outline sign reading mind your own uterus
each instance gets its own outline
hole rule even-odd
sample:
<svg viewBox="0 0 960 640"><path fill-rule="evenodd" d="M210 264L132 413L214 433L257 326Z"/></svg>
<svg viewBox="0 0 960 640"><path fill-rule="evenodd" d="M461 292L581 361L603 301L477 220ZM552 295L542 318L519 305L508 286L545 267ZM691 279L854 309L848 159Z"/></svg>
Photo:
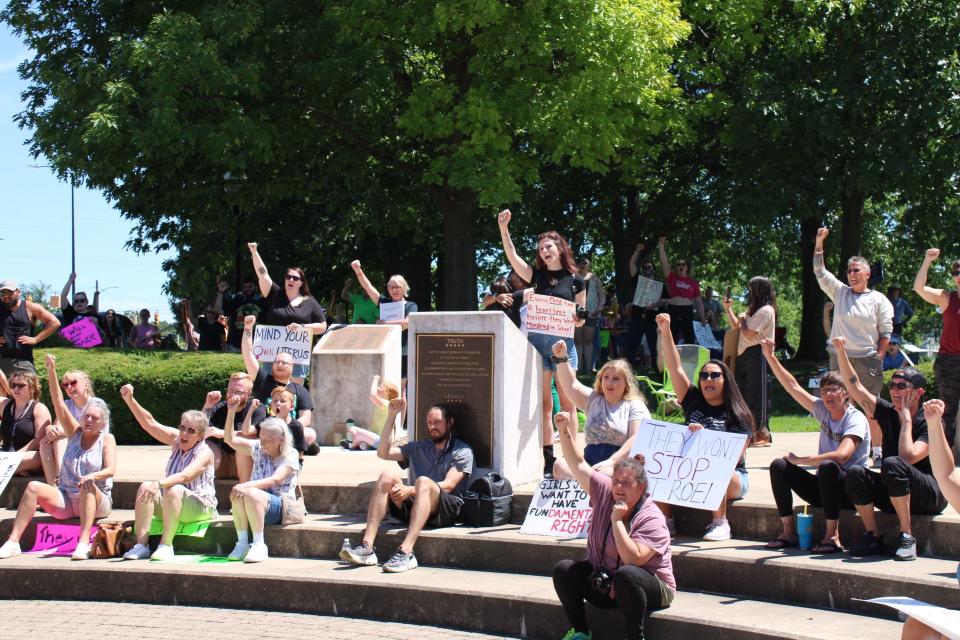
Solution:
<svg viewBox="0 0 960 640"><path fill-rule="evenodd" d="M747 436L740 433L729 433L704 429L691 431L687 426L645 419L639 427L630 455L643 454L648 481L648 492L655 501L706 510L716 510L724 498L731 476L744 448Z"/></svg>
<svg viewBox="0 0 960 640"><path fill-rule="evenodd" d="M285 326L257 325L254 330L253 343L253 353L259 362L273 362L278 354L285 352L290 354L294 365L309 365L311 356L311 334L308 329L301 327L290 331Z"/></svg>

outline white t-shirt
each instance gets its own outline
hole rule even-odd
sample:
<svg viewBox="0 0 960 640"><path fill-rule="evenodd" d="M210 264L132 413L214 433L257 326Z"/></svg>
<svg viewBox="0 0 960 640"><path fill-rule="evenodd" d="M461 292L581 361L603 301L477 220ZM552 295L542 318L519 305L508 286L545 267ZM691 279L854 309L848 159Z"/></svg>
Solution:
<svg viewBox="0 0 960 640"><path fill-rule="evenodd" d="M290 467L293 472L280 484L264 490L281 498L285 496L296 500L296 489L299 470L299 461L297 451L291 447L286 454L278 458L272 458L264 451L259 440L251 440L253 467L251 481L259 480L271 477L280 467L285 465Z"/></svg>
<svg viewBox="0 0 960 640"><path fill-rule="evenodd" d="M651 415L641 400L624 400L612 405L607 402L602 394L592 390L588 402L586 416L585 432L586 444L606 444L621 446L627 440L630 421L641 421Z"/></svg>
<svg viewBox="0 0 960 640"><path fill-rule="evenodd" d="M865 466L870 448L870 436L867 418L862 412L852 406L848 406L844 415L840 420L834 420L821 399L817 399L812 407L811 414L820 424L820 433L818 454L836 451L845 437L856 436L859 440L854 452L846 462L840 466L844 469L848 469L853 466Z"/></svg>

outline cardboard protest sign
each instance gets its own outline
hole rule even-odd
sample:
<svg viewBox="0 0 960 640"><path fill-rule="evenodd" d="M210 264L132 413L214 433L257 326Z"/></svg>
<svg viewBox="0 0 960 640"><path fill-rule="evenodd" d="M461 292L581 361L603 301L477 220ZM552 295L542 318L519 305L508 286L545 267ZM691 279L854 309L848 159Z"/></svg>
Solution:
<svg viewBox="0 0 960 640"><path fill-rule="evenodd" d="M695 336L698 344L709 349L721 349L722 346L713 334L709 325L699 322L693 321Z"/></svg>
<svg viewBox="0 0 960 640"><path fill-rule="evenodd" d="M386 322L404 320L404 314L405 302L400 301L398 302L394 302L380 303L379 307L380 311L380 320Z"/></svg>
<svg viewBox="0 0 960 640"><path fill-rule="evenodd" d="M102 339L96 324L94 320L90 318L83 318L61 329L59 333L77 347L82 348L90 348L102 344Z"/></svg>
<svg viewBox="0 0 960 640"><path fill-rule="evenodd" d="M311 351L311 332L305 328L290 331L285 327L259 324L254 327L253 346L253 354L261 363L274 361L278 353L286 352L291 354L294 365L310 365Z"/></svg>
<svg viewBox="0 0 960 640"><path fill-rule="evenodd" d="M876 603L890 607L928 626L951 640L960 640L960 611L952 610L930 604L907 597L880 597L862 601Z"/></svg>
<svg viewBox="0 0 960 640"><path fill-rule="evenodd" d="M44 556L70 556L74 552L79 541L80 525L73 524L38 522L36 526L36 533L34 545L27 553L32 553ZM95 525L91 530L89 543L92 543L98 529Z"/></svg>
<svg viewBox="0 0 960 640"><path fill-rule="evenodd" d="M10 480L14 475L23 455L18 452L0 452L0 494L2 494Z"/></svg>
<svg viewBox="0 0 960 640"><path fill-rule="evenodd" d="M637 306L644 307L659 302L662 296L663 288L663 283L643 276L637 276L637 283L633 300L633 304Z"/></svg>
<svg viewBox="0 0 960 640"><path fill-rule="evenodd" d="M649 484L648 491L654 500L671 504L715 511L723 499L732 474L747 438L746 434L722 432L704 429L691 431L684 425L645 419L638 429L631 455L642 454L645 459L645 466Z"/></svg>
<svg viewBox="0 0 960 640"><path fill-rule="evenodd" d="M559 337L570 338L574 337L576 306L574 302L551 296L531 294L527 303L526 328L528 332L552 335Z"/></svg>
<svg viewBox="0 0 960 640"><path fill-rule="evenodd" d="M562 480L542 480L539 484L537 490L532 499L520 531L525 534L583 538L587 536L590 517L592 512L587 493L581 489L576 480L566 479Z"/></svg>

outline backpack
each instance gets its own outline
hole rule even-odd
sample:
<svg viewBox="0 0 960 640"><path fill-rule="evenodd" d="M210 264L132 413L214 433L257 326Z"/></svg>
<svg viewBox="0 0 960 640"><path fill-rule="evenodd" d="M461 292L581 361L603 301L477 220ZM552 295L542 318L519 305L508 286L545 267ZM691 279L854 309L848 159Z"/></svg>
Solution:
<svg viewBox="0 0 960 640"><path fill-rule="evenodd" d="M492 472L473 481L464 495L464 502L461 514L464 524L475 527L488 527L504 525L510 522L512 513L512 501L513 495L511 483L498 473Z"/></svg>

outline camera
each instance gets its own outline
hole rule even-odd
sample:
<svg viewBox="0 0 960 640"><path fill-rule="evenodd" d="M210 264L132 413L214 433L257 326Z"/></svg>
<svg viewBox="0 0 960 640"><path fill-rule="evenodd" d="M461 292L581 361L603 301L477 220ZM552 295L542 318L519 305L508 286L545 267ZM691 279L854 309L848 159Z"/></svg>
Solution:
<svg viewBox="0 0 960 640"><path fill-rule="evenodd" d="M609 593L612 584L613 574L603 567L593 570L589 578L589 584L592 589L600 593L606 594Z"/></svg>
<svg viewBox="0 0 960 640"><path fill-rule="evenodd" d="M583 307L576 307L576 312L577 318L581 320L585 320L589 318L589 312Z"/></svg>

